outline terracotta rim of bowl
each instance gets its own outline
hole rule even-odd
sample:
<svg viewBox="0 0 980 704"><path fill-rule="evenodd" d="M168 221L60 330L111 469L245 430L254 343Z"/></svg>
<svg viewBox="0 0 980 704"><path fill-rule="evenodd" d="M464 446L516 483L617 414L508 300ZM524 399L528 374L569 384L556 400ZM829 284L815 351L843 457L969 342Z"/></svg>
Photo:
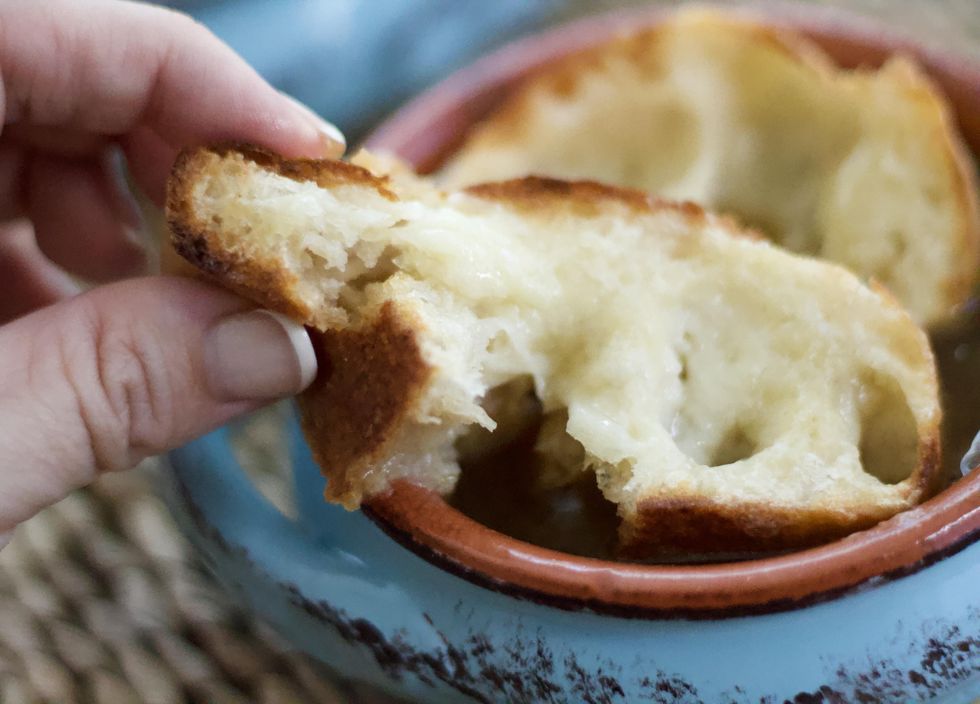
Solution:
<svg viewBox="0 0 980 704"><path fill-rule="evenodd" d="M826 545L771 558L705 565L642 565L579 557L532 545L487 528L454 509L438 493L401 481L389 493L372 499L365 510L391 537L422 557L484 587L565 609L586 609L619 615L682 618L716 618L787 610L831 599L860 587L880 584L915 572L968 546L980 537L980 494L977 475L961 482L922 505L871 528Z"/></svg>
<svg viewBox="0 0 980 704"><path fill-rule="evenodd" d="M563 608L591 610L633 616L708 618L791 609L912 573L963 548L980 538L980 474L973 473L923 504L869 529L829 544L776 557L741 562L691 566L636 565L575 556L531 545L483 526L454 509L438 494L406 482L397 482L391 491L367 502L366 512L388 533L421 556L481 585ZM670 10L646 8L586 18L509 44L454 75L406 105L367 139L367 147L395 152L425 173L434 170L459 146L468 128L487 114L521 79L549 62L603 40L619 31L655 26ZM980 152L980 60L969 61L923 48L907 37L887 32L869 20L833 9L778 6L766 8L766 22L795 28L818 42L843 66L876 65L898 50L915 54L950 99L966 141L975 153Z"/></svg>

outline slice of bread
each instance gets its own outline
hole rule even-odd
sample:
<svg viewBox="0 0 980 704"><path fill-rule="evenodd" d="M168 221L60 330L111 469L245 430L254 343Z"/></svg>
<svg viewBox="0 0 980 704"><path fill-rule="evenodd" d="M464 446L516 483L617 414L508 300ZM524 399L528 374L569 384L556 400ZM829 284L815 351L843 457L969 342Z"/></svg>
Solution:
<svg viewBox="0 0 980 704"><path fill-rule="evenodd" d="M821 49L803 37L712 10L683 11L656 28L616 38L551 65L522 85L472 134L443 172L450 187L533 174L590 179L643 189L662 197L692 200L711 210L732 214L790 250L842 263L860 276L884 283L921 324L939 324L968 296L980 273L980 241L974 172L943 96L910 57L894 56L879 70L838 70Z"/></svg>
<svg viewBox="0 0 980 704"><path fill-rule="evenodd" d="M592 471L621 516L623 553L638 556L788 548L818 542L864 527L912 506L929 494L937 471L939 410L934 364L926 337L897 303L840 267L787 253L690 204L658 201L638 191L529 177L446 194L403 171L391 179L346 162L286 161L256 148L227 146L185 152L173 168L167 210L176 251L231 288L314 327L321 373L300 400L304 429L328 480L327 497L352 508L401 477L449 493L459 473L456 446L472 427L494 428L488 410L519 418L528 411L515 397L529 378L547 419L537 451L554 454L558 473Z"/></svg>

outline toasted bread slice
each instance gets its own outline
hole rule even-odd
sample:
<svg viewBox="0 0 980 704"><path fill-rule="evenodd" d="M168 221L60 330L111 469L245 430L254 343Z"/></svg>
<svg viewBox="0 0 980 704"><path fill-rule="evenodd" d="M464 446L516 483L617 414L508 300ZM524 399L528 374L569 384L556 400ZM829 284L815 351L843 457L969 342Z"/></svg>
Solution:
<svg viewBox="0 0 980 704"><path fill-rule="evenodd" d="M878 280L892 291L920 324L941 323L969 294L980 273L980 241L974 172L943 96L910 57L896 56L878 70L839 70L817 45L800 36L735 18L718 10L683 11L661 26L614 39L553 64L529 80L474 132L445 169L445 182L452 187L535 174L566 178L586 178L643 189L662 197L692 200L711 210L734 215L790 250L842 263L863 278Z"/></svg>
<svg viewBox="0 0 980 704"><path fill-rule="evenodd" d="M657 201L638 191L536 178L489 184L448 195L403 172L391 180L345 162L285 161L256 148L224 147L184 152L174 168L168 198L168 216L177 252L233 289L315 328L321 368L317 381L300 399L304 428L316 458L328 477L327 497L352 509L402 476L445 493L452 490L458 473L456 443L473 427L495 427L482 402L493 389L530 378L551 428L537 449L594 472L603 493L619 507L623 552L639 556L784 548L821 541L876 522L917 503L929 493L937 468L939 410L934 363L925 335L886 293L868 287L841 267L788 254L693 205Z"/></svg>

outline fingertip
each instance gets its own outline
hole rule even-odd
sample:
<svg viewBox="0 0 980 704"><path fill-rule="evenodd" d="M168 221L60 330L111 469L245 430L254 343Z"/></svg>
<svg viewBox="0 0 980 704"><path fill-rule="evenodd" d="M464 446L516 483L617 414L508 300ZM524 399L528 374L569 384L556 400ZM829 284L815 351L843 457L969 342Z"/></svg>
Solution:
<svg viewBox="0 0 980 704"><path fill-rule="evenodd" d="M317 362L315 352L309 334L304 326L275 311L264 309L260 311L270 316L280 324L285 332L295 352L299 368L300 386L300 391L306 389L315 379L317 372Z"/></svg>
<svg viewBox="0 0 980 704"><path fill-rule="evenodd" d="M145 274L148 268L149 260L145 242L147 238L141 226L120 225L119 245L112 263L113 273L109 280L128 278Z"/></svg>
<svg viewBox="0 0 980 704"><path fill-rule="evenodd" d="M144 271L147 264L147 254L142 244L141 229L135 209L114 181L104 161L36 156L31 161L27 183L27 205L41 251L57 265L74 274L93 281L105 281L133 276Z"/></svg>
<svg viewBox="0 0 980 704"><path fill-rule="evenodd" d="M177 156L178 150L169 144L153 130L143 126L120 139L129 172L143 195L159 208L164 207L167 182L171 168Z"/></svg>
<svg viewBox="0 0 980 704"><path fill-rule="evenodd" d="M346 139L339 129L331 123L327 122L323 122L324 127L323 136L325 143L325 148L330 150L329 156L332 158L339 158L343 156L346 150Z"/></svg>
<svg viewBox="0 0 980 704"><path fill-rule="evenodd" d="M304 126L305 132L304 145L308 145L302 154L290 155L294 156L305 156L313 158L325 158L336 159L342 157L346 150L346 140L342 132L333 124L325 120L308 107L293 97L285 93L280 94L292 112Z"/></svg>
<svg viewBox="0 0 980 704"><path fill-rule="evenodd" d="M0 298L0 325L40 308L80 293L80 286L66 272L55 265L42 254L37 245L32 227L24 220L0 225L0 280L3 284L4 296Z"/></svg>
<svg viewBox="0 0 980 704"><path fill-rule="evenodd" d="M316 376L316 359L309 336L302 326L279 314L268 310L260 309L233 314L215 321L206 334L204 350L205 374L208 388L215 398L225 401L245 401L268 400L294 395L307 387Z"/></svg>

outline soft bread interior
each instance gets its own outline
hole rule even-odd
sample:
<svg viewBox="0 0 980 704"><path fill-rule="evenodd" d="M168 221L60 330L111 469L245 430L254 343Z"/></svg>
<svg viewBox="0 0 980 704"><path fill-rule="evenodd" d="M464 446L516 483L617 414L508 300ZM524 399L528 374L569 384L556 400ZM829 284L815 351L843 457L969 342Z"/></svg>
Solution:
<svg viewBox="0 0 980 704"><path fill-rule="evenodd" d="M710 209L733 214L792 251L827 258L886 285L920 323L941 321L967 296L980 268L973 173L943 98L910 58L894 57L879 70L839 71L819 48L799 36L734 19L719 11L683 11L659 28L619 38L559 62L531 80L475 131L445 170L445 180L453 186L538 174L567 178L585 178L641 188L665 197L692 200Z"/></svg>
<svg viewBox="0 0 980 704"><path fill-rule="evenodd" d="M182 158L171 193L171 218L179 251L264 302L290 300L289 310L305 311L307 323L326 331L369 331L383 314L411 332L427 371L420 391L378 460L327 468L335 499L353 507L400 476L448 492L458 472L456 444L471 428L496 426L483 404L493 389L509 383L532 385L549 420L538 451L555 454L557 467L594 471L603 491L629 523L652 497L697 497L710 503L791 511L818 509L836 516L891 515L923 498L934 463L939 412L933 362L925 336L885 293L867 287L842 268L786 253L693 206L650 201L642 193L531 178L446 194L405 173L385 182L355 167L332 163L326 176L306 173L317 165L271 167L233 150L200 150ZM234 278L244 261L277 273L271 298L268 279ZM313 445L331 444L326 427Z"/></svg>

